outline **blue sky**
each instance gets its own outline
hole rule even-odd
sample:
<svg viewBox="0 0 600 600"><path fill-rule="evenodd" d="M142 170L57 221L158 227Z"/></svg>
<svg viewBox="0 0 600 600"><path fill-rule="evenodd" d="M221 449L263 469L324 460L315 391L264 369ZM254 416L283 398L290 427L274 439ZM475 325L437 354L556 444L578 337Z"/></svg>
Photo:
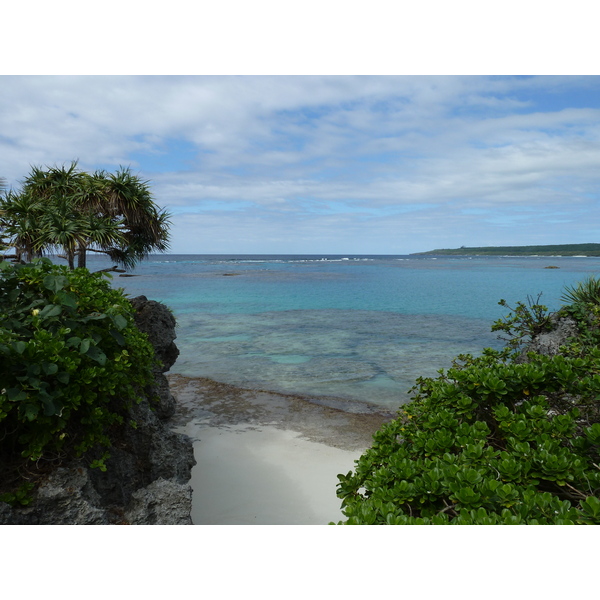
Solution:
<svg viewBox="0 0 600 600"><path fill-rule="evenodd" d="M329 76L325 75L73 76L4 75L0 77L0 174L15 189L32 166L62 164L78 158L81 169L114 169L123 164L151 182L156 202L173 213L172 251L178 253L289 253L402 254L446 247L600 242L600 78L596 76Z"/></svg>

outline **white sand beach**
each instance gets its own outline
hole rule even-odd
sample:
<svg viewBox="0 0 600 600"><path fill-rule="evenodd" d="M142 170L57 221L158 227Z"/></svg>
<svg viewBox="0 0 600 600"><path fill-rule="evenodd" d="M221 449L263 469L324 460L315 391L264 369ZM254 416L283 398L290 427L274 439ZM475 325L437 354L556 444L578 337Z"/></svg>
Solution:
<svg viewBox="0 0 600 600"><path fill-rule="evenodd" d="M205 379L170 375L171 388L179 404L178 429L192 436L197 464L192 471L193 502L192 519L196 525L325 525L342 520L341 501L336 495L337 474L352 471L355 461L370 444L372 433L391 416L379 413L349 412L314 404L298 397L267 392L244 390Z"/></svg>
<svg viewBox="0 0 600 600"><path fill-rule="evenodd" d="M344 518L340 510L340 499L336 497L337 474L351 470L360 453L340 449L303 439L300 433L268 426L257 429L229 429L209 428L201 431L201 441L194 443L197 463L192 472L192 486L194 490L192 516L194 524L316 525L339 521Z"/></svg>

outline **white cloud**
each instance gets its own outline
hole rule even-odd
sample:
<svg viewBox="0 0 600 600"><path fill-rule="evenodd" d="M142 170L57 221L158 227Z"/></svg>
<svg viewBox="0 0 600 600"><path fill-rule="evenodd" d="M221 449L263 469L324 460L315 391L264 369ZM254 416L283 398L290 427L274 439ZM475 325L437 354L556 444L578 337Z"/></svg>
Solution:
<svg viewBox="0 0 600 600"><path fill-rule="evenodd" d="M222 246L227 240L226 230L236 232L236 245L251 251L260 245L285 253L285 243L303 252L319 240L346 248L347 243L384 252L386 247L405 251L457 237L446 232L450 228L472 237L488 238L500 230L516 244L520 235L529 235L530 218L510 212L522 206L548 220L547 243L566 229L569 218L552 217L562 205L573 211L593 211L597 208L600 148L600 112L586 96L598 98L598 78L369 77L175 77L3 77L0 101L0 173L13 185L28 172L30 164L46 165L78 159L83 168L130 166L152 181L157 200L177 214L175 238L196 249L192 224L204 222ZM574 242L596 230L568 230ZM403 230L401 250L392 223ZM577 105L569 105L569 93L578 90ZM486 209L490 214L467 213L472 208Z"/></svg>

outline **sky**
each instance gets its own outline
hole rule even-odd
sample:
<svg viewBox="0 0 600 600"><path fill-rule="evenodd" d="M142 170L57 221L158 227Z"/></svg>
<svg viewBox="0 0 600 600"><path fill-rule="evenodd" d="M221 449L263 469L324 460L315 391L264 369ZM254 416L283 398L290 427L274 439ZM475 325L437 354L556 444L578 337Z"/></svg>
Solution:
<svg viewBox="0 0 600 600"><path fill-rule="evenodd" d="M28 3L13 3L4 8L5 27L0 39L0 176L16 191L33 166L69 165L75 159L83 170L128 168L150 183L156 203L172 212L172 253L281 253L400 254L464 246L584 243L600 241L599 185L600 181L600 89L595 24L588 0L571 0L569 10L538 0L505 0L500 7L474 0L422 0L418 3L373 0L368 4L336 0L305 0L301 3L272 0L226 0L194 6L182 0L171 0L169 10L131 0L105 0L101 11L70 0L56 0L31 11Z"/></svg>
<svg viewBox="0 0 600 600"><path fill-rule="evenodd" d="M4 75L0 77L0 174L15 191L32 166L68 165L74 159L82 170L129 168L150 184L157 204L172 212L172 253L400 254L463 246L558 244L600 242L600 76L429 76L227 75L157 76Z"/></svg>

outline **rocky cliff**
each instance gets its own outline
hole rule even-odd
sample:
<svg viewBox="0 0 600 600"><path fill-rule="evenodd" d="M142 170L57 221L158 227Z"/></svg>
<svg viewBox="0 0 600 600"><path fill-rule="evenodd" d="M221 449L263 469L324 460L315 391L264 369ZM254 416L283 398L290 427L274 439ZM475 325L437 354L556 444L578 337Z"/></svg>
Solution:
<svg viewBox="0 0 600 600"><path fill-rule="evenodd" d="M139 328L146 333L155 349L158 364L154 371L155 385L147 391L147 398L131 409L131 419L137 423L137 428L123 427L114 435L106 472L87 468L93 453L80 459L61 465L40 484L34 494L33 502L26 507L14 508L0 502L0 524L191 524L191 487L189 483L194 460L191 439L170 430L168 418L175 412L175 402L164 374L172 367L179 353L175 343L175 319L166 306L141 296L131 300L136 312L135 319Z"/></svg>

